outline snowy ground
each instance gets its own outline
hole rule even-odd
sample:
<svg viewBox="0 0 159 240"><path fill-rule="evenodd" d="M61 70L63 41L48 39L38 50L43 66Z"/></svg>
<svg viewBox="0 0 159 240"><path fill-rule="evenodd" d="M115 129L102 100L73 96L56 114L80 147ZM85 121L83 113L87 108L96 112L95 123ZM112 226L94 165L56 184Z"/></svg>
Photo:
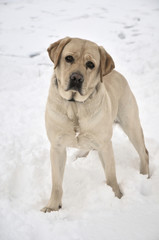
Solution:
<svg viewBox="0 0 159 240"><path fill-rule="evenodd" d="M159 107L159 0L135 0L131 1L99 0L60 0L22 0L0 0L0 240L41 240L45 239L52 240L120 240L159 240ZM116 127L114 131L113 142L115 155L118 181L125 196L120 200L115 198L111 188L105 185L104 174L96 152L92 152L85 158L74 161L75 150L69 149L64 181L63 209L59 211L45 214L39 211L46 204L50 194L51 184L49 153L49 143L46 136L44 124L44 112L52 70L52 66L46 51L49 44L65 36L79 37L89 39L103 45L113 57L116 64L116 69L126 76L137 99L140 111L140 116L145 135L146 144L150 154L150 166L151 178L149 179L139 174L139 161L138 156L125 135Z"/></svg>

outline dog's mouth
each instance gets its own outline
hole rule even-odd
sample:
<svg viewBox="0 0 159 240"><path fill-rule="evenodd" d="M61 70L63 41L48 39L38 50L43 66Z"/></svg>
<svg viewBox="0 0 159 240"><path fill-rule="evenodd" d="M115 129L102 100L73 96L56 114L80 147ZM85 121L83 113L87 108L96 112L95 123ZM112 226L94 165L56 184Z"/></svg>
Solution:
<svg viewBox="0 0 159 240"><path fill-rule="evenodd" d="M66 89L65 88L65 92L69 95L68 101L73 102L79 102L83 101L83 97L84 99L85 97L83 93L83 84L79 83L69 82L69 83Z"/></svg>
<svg viewBox="0 0 159 240"><path fill-rule="evenodd" d="M77 88L75 85L75 87L71 87L70 89L70 83L69 85L66 89L65 91L68 92L72 92L72 96L75 96L76 94L77 93L81 95L82 96L83 96L82 87L82 86Z"/></svg>
<svg viewBox="0 0 159 240"><path fill-rule="evenodd" d="M73 98L72 97L71 99L67 101L71 102L75 102L75 99Z"/></svg>
<svg viewBox="0 0 159 240"><path fill-rule="evenodd" d="M55 79L55 83L57 90L58 88L59 93L63 99L64 99L70 102L80 102L82 103L86 101L94 91L92 90L94 89L89 89L89 91L86 91L86 90L83 86L82 84L79 88L79 86L74 86L70 85L70 82L65 89L61 86L60 81L61 80Z"/></svg>
<svg viewBox="0 0 159 240"><path fill-rule="evenodd" d="M73 94L72 92L72 98L68 99L68 101L73 102L75 102L76 101L74 97L75 97L76 93L75 91Z"/></svg>

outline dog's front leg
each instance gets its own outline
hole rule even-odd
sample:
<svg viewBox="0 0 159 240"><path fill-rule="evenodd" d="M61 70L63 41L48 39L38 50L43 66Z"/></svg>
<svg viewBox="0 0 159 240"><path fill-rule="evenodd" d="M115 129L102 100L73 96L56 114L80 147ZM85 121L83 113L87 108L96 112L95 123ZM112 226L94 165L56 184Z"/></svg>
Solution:
<svg viewBox="0 0 159 240"><path fill-rule="evenodd" d="M65 148L57 147L51 147L50 154L51 163L52 173L52 190L50 199L47 206L42 209L43 212L57 211L58 210L62 207L62 195L63 193L62 186L64 171L66 160L66 150Z"/></svg>
<svg viewBox="0 0 159 240"><path fill-rule="evenodd" d="M103 166L107 181L107 184L112 187L112 188L114 192L116 197L120 198L122 197L122 193L121 193L117 182L116 175L115 164L113 151L112 147L112 143L111 141L109 142L103 146L103 148L98 151L99 155L102 165Z"/></svg>

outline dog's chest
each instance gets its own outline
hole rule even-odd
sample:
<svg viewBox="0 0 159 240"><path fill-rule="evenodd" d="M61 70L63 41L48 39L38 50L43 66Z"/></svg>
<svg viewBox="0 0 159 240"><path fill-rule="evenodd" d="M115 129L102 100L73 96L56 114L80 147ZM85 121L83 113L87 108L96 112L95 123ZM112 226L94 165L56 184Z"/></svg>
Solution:
<svg viewBox="0 0 159 240"><path fill-rule="evenodd" d="M79 136L80 132L79 118L77 106L73 103L74 104L69 104L67 111L67 114L68 118L72 124L72 128L74 137L77 138Z"/></svg>
<svg viewBox="0 0 159 240"><path fill-rule="evenodd" d="M101 126L101 122L103 118L103 115L100 109L90 109L83 106L82 105L78 106L74 103L70 103L67 109L67 114L68 120L70 124L71 130L68 134L64 135L66 136L65 142L66 140L66 145L71 147L89 149L95 149L99 148L99 146L104 139L103 130L100 126Z"/></svg>

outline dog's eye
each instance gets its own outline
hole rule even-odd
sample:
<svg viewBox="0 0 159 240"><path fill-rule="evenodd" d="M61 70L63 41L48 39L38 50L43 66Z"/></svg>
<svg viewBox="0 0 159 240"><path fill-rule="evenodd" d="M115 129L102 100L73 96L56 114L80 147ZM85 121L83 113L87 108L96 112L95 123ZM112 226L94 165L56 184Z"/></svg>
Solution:
<svg viewBox="0 0 159 240"><path fill-rule="evenodd" d="M89 61L86 63L86 67L90 69L93 69L95 66L93 62Z"/></svg>
<svg viewBox="0 0 159 240"><path fill-rule="evenodd" d="M75 62L74 61L74 58L70 55L65 57L66 62L71 63Z"/></svg>

